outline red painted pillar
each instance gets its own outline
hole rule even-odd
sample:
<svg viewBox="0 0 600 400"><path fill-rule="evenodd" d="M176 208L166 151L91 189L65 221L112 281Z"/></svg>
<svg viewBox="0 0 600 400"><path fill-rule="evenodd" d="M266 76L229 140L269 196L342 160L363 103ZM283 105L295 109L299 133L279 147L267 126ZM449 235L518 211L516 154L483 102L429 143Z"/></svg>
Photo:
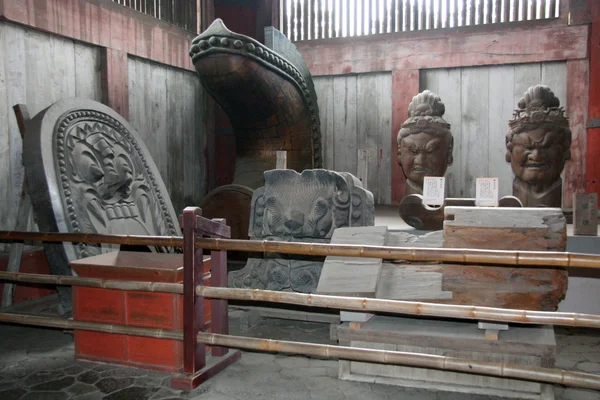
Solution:
<svg viewBox="0 0 600 400"><path fill-rule="evenodd" d="M590 36L590 53L589 68L590 72L589 89L589 101L588 116L587 142L586 191L600 193L600 1L592 1L591 7L592 21Z"/></svg>
<svg viewBox="0 0 600 400"><path fill-rule="evenodd" d="M418 94L420 89L419 85L420 75L419 70L397 70L392 72L392 130L391 135L392 161L392 204L399 204L402 199L406 184L406 179L400 166L397 159L397 136L402 124L408 117L408 107L414 96Z"/></svg>
<svg viewBox="0 0 600 400"><path fill-rule="evenodd" d="M128 56L125 51L109 48L104 48L101 55L102 63L102 102L117 112L126 119L129 119L128 62Z"/></svg>

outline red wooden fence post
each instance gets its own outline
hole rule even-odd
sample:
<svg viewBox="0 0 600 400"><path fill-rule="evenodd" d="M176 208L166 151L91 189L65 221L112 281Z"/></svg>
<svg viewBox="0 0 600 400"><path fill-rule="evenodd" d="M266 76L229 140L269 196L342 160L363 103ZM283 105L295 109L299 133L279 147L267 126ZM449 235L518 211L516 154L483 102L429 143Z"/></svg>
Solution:
<svg viewBox="0 0 600 400"><path fill-rule="evenodd" d="M229 334L228 303L227 299L211 299L211 329L212 333L225 334ZM211 251L211 285L215 287L227 287L227 251ZM213 346L211 352L212 356L222 356L226 354L228 349L223 347ZM213 219L213 221L226 225L226 219Z"/></svg>

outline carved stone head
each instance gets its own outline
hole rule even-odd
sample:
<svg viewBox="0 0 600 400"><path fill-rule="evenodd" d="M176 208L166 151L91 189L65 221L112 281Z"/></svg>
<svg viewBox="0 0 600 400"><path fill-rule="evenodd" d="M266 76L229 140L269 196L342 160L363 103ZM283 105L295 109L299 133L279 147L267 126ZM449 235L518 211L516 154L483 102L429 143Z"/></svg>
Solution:
<svg viewBox="0 0 600 400"><path fill-rule="evenodd" d="M59 101L41 113L28 123L24 146L24 159L29 183L37 189L30 194L40 230L55 232L69 232L146 235L180 235L176 216L159 173L142 140L129 124L110 108L92 101L77 99ZM73 245L65 243L61 253L64 262L101 253L101 247L82 244Z"/></svg>
<svg viewBox="0 0 600 400"><path fill-rule="evenodd" d="M448 166L452 164L453 137L450 130L450 126L442 117L446 108L438 95L426 90L414 97L408 108L409 117L402 125L397 137L398 149L398 161L408 181L407 189L405 194L422 194L424 176L444 176Z"/></svg>
<svg viewBox="0 0 600 400"><path fill-rule="evenodd" d="M560 102L548 86L536 85L528 89L518 103L519 108L515 110L513 118L509 123L509 131L506 136L506 161L511 163L511 167L515 175L515 180L513 184L513 195L518 196L525 206L543 205L554 207L560 207L562 198L562 182L560 176L566 162L570 157L571 133L568 120L564 115L564 109L560 106Z"/></svg>
<svg viewBox="0 0 600 400"><path fill-rule="evenodd" d="M251 238L277 237L282 238L303 238L330 239L335 228L350 226L373 225L374 203L372 194L361 187L360 182L350 175L326 170L305 170L301 174L293 170L272 170L264 172L265 186L254 191L249 233Z"/></svg>

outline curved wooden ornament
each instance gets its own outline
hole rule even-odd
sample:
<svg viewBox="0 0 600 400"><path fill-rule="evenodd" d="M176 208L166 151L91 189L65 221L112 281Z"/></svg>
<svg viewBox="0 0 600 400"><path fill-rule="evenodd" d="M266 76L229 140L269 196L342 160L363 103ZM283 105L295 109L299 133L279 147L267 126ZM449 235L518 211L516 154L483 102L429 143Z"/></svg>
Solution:
<svg viewBox="0 0 600 400"><path fill-rule="evenodd" d="M299 171L321 167L319 113L312 79L299 54L294 56L295 47L281 34L270 44L276 51L251 38L229 31L218 18L208 29L193 40L190 53L201 82L228 115L236 137L236 171L233 183L247 186L253 189L264 185L263 172L275 168L275 151L287 151L287 168Z"/></svg>
<svg viewBox="0 0 600 400"><path fill-rule="evenodd" d="M401 218L409 225L420 230L439 230L443 229L444 215L444 208L447 206L475 206L475 198L446 198L443 206L439 207L431 207L424 204L422 195L417 194L413 194L404 197L400 204L399 211ZM523 207L522 203L517 197L511 196L503 196L499 201L498 207Z"/></svg>
<svg viewBox="0 0 600 400"><path fill-rule="evenodd" d="M231 239L249 239L248 231L250 223L250 216L253 191L251 188L245 186L232 184L219 187L210 192L204 197L200 206L203 216L209 219L216 218L225 218L231 229ZM229 251L227 260L246 261L248 257L248 252L239 252Z"/></svg>

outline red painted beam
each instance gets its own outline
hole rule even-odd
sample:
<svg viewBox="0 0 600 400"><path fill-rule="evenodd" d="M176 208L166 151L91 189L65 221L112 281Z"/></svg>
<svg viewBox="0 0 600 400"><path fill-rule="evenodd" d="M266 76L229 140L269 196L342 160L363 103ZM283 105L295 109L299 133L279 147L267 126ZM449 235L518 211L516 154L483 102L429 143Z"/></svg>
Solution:
<svg viewBox="0 0 600 400"><path fill-rule="evenodd" d="M108 48L104 48L101 53L102 65L102 102L117 112L127 120L129 117L129 90L128 85L129 81L128 74L128 56L124 51Z"/></svg>
<svg viewBox="0 0 600 400"><path fill-rule="evenodd" d="M567 61L567 114L569 119L572 134L571 151L571 160L566 162L563 174L563 208L572 208L573 202L573 194L585 191L586 185L586 166L587 144L587 134L586 129L588 116L589 80L589 63L587 59Z"/></svg>
<svg viewBox="0 0 600 400"><path fill-rule="evenodd" d="M414 34L398 33L358 38L302 42L296 44L313 75L332 75L383 71L462 67L486 65L572 60L588 58L588 26L539 27L533 30L533 25L527 24L528 29L516 29L510 25L492 32L468 29L421 32Z"/></svg>
<svg viewBox="0 0 600 400"><path fill-rule="evenodd" d="M392 72L392 130L391 134L392 162L392 204L399 204L403 196L406 184L406 179L400 166L397 161L397 136L402 124L408 117L408 107L414 96L418 94L420 89L419 84L420 75L418 70L401 70Z"/></svg>
<svg viewBox="0 0 600 400"><path fill-rule="evenodd" d="M591 71L589 83L589 97L588 120L600 119L600 72L600 32L600 2L593 1L591 7L592 24L590 34L590 53L589 70ZM589 128L587 131L587 138L586 191L600 193L600 128Z"/></svg>
<svg viewBox="0 0 600 400"><path fill-rule="evenodd" d="M194 34L135 10L124 7L111 1L85 0L3 0L0 4L0 18L86 43L122 51L143 58L185 69L194 70L188 51Z"/></svg>

